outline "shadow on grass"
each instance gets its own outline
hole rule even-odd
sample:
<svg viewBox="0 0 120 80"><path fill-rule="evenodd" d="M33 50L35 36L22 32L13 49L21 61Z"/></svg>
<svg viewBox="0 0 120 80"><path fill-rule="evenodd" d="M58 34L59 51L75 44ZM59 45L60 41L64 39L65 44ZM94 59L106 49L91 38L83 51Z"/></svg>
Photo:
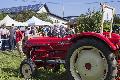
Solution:
<svg viewBox="0 0 120 80"><path fill-rule="evenodd" d="M66 72L62 72L58 71L59 72L53 72L49 70L43 69L39 69L33 79L32 77L32 80L66 80ZM7 68L2 68L1 70L6 73L7 73L7 76L10 77L15 77L18 78L16 77L22 78L20 75L19 69Z"/></svg>
<svg viewBox="0 0 120 80"><path fill-rule="evenodd" d="M43 69L39 69L37 72L37 74L34 79L37 80L66 80L66 72L62 72L58 71L59 72L53 72L49 70Z"/></svg>

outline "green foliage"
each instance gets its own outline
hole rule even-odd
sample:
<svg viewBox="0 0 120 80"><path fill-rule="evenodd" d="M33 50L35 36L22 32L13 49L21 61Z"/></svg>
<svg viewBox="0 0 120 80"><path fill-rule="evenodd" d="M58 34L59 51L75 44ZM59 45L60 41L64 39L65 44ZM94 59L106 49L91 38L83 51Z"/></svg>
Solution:
<svg viewBox="0 0 120 80"><path fill-rule="evenodd" d="M0 52L0 80L21 80L19 74L19 65L21 60L18 55L15 54L17 53L16 50L14 55L14 53L5 51L6 52Z"/></svg>
<svg viewBox="0 0 120 80"><path fill-rule="evenodd" d="M36 16L38 18L42 20L47 21L52 23L52 20L49 19L47 13L43 12L44 13L37 13L33 11L26 11L24 12L23 12L15 14L13 13L9 15L13 16L11 17L17 21L24 22L31 18L32 16Z"/></svg>
<svg viewBox="0 0 120 80"><path fill-rule="evenodd" d="M110 31L111 22L104 22L103 27L104 25L104 31L106 32Z"/></svg>
<svg viewBox="0 0 120 80"><path fill-rule="evenodd" d="M118 15L114 15L113 22L113 23L112 25L114 29L114 25L118 26L119 28L120 24L120 17ZM105 21L103 25L104 25L104 31L110 31L111 22L109 22Z"/></svg>
<svg viewBox="0 0 120 80"><path fill-rule="evenodd" d="M35 15L35 12L31 11L24 11L26 12L22 12L17 14L13 14L14 16L13 17L15 20L23 22L28 20L29 19L34 15Z"/></svg>
<svg viewBox="0 0 120 80"><path fill-rule="evenodd" d="M36 13L36 15L35 16L40 19L44 21L50 22L53 23L53 21L49 18L47 13L43 12L44 13Z"/></svg>
<svg viewBox="0 0 120 80"><path fill-rule="evenodd" d="M0 20L1 20L8 14L3 13L0 13Z"/></svg>
<svg viewBox="0 0 120 80"><path fill-rule="evenodd" d="M92 13L89 9L88 13L84 14L81 14L79 17L77 22L78 26L77 28L79 32L90 32L88 31L92 32L90 31L99 32L100 31L101 23L102 15L100 11L94 12L93 10ZM114 15L114 19L113 24L120 26L120 17L118 15ZM110 31L110 29L111 23L109 22L104 22L103 27L104 25L104 31Z"/></svg>
<svg viewBox="0 0 120 80"><path fill-rule="evenodd" d="M116 15L114 15L114 19L113 24L119 24L120 26L120 16Z"/></svg>
<svg viewBox="0 0 120 80"><path fill-rule="evenodd" d="M78 31L81 32L90 32L88 31L92 32L90 31L99 32L101 24L101 21L102 17L101 19L102 16L100 12L100 11L95 12L93 11L94 12L89 11L88 13L84 14L82 14L79 16L77 24L78 24Z"/></svg>

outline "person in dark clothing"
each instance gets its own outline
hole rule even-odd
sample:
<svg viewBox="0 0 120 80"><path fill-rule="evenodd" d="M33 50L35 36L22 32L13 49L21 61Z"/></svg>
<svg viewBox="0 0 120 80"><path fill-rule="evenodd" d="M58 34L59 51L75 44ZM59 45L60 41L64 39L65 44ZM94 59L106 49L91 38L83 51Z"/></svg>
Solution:
<svg viewBox="0 0 120 80"><path fill-rule="evenodd" d="M5 51L6 47L5 49L6 42L7 43L5 39L6 39L6 35L2 35L1 37L2 41L2 45L1 50L4 51Z"/></svg>
<svg viewBox="0 0 120 80"><path fill-rule="evenodd" d="M15 28L13 23L9 31L10 32L9 37L9 49L12 50L15 48Z"/></svg>
<svg viewBox="0 0 120 80"><path fill-rule="evenodd" d="M60 27L60 37L63 37L67 34L66 29L62 24Z"/></svg>
<svg viewBox="0 0 120 80"><path fill-rule="evenodd" d="M31 35L35 35L35 31L34 27L31 27L30 35L31 33Z"/></svg>

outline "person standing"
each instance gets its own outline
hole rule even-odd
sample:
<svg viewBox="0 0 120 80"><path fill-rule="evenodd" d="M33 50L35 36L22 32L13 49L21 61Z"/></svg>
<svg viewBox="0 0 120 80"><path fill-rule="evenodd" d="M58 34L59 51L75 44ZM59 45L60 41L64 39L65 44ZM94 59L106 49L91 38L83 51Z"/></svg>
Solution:
<svg viewBox="0 0 120 80"><path fill-rule="evenodd" d="M60 27L60 37L63 37L67 34L66 29L62 24Z"/></svg>
<svg viewBox="0 0 120 80"><path fill-rule="evenodd" d="M30 30L31 32L30 28L26 28L25 33L24 41L22 42L25 42L31 37Z"/></svg>
<svg viewBox="0 0 120 80"><path fill-rule="evenodd" d="M16 44L18 51L20 55L21 58L23 54L22 47L22 41L24 37L24 34L21 32L19 27L17 27L15 34L16 32Z"/></svg>
<svg viewBox="0 0 120 80"><path fill-rule="evenodd" d="M2 29L3 29L1 25L0 28L0 49L2 49L2 38L1 40L2 33Z"/></svg>
<svg viewBox="0 0 120 80"><path fill-rule="evenodd" d="M33 26L32 25L31 30L30 32L31 36L35 35L35 30Z"/></svg>
<svg viewBox="0 0 120 80"><path fill-rule="evenodd" d="M13 23L9 31L10 32L9 39L9 49L12 50L15 48L15 27Z"/></svg>
<svg viewBox="0 0 120 80"><path fill-rule="evenodd" d="M3 29L0 25L0 40L1 38L2 33L1 35L2 32L2 28Z"/></svg>
<svg viewBox="0 0 120 80"><path fill-rule="evenodd" d="M3 24L3 30L2 28L1 33L2 45L1 50L4 51L5 51L6 48L5 47L7 43L7 41L6 40L9 33L7 32L9 32L5 27Z"/></svg>
<svg viewBox="0 0 120 80"><path fill-rule="evenodd" d="M50 27L49 26L45 26L43 29L43 31L46 37L47 35L48 37L48 33L50 32Z"/></svg>
<svg viewBox="0 0 120 80"><path fill-rule="evenodd" d="M75 34L75 31L73 27L70 27L68 31L68 34Z"/></svg>

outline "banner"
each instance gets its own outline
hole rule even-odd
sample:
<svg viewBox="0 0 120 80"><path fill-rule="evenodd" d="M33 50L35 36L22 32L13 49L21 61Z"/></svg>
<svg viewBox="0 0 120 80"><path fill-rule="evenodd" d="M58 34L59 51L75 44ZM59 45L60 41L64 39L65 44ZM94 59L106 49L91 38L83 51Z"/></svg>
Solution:
<svg viewBox="0 0 120 80"><path fill-rule="evenodd" d="M109 7L106 6L106 4L103 8L103 21L111 21L113 18L113 9Z"/></svg>

